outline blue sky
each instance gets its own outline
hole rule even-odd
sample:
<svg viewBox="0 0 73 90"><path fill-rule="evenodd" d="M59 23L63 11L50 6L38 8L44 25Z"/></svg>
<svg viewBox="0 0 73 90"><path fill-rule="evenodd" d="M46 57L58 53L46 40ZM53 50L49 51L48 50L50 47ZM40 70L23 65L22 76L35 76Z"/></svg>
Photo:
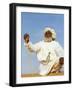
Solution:
<svg viewBox="0 0 73 90"><path fill-rule="evenodd" d="M38 72L39 63L37 59L36 54L32 53L32 54L28 52L29 51L25 48L24 43L23 36L25 33L29 33L30 35L30 41L31 39L32 43L35 43L43 39L43 29L47 26L49 26L55 29L57 36L56 40L60 43L63 48L64 48L64 15L62 14L54 14L50 13L52 14L46 13L34 13L22 12L21 15L21 38L22 36L21 41L21 54L22 52L21 56L22 60L21 58L21 67L22 71L21 69L22 73L21 71L22 74L29 73L33 73Z"/></svg>

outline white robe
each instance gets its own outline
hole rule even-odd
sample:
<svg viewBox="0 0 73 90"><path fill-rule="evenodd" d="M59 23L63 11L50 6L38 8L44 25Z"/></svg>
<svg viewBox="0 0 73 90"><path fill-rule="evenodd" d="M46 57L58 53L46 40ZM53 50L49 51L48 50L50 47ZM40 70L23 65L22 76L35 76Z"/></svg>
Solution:
<svg viewBox="0 0 73 90"><path fill-rule="evenodd" d="M45 62L47 58L50 51L50 60L48 64L46 65L45 65L41 63L40 64L39 70L40 70L39 74L41 75L45 75L49 73L55 63L58 62L59 58L64 56L64 53L62 48L58 42L56 41L47 42L43 41L41 41L35 44L33 44L30 42L27 44L24 45L28 48L29 51L36 52L39 63L40 62L44 60Z"/></svg>

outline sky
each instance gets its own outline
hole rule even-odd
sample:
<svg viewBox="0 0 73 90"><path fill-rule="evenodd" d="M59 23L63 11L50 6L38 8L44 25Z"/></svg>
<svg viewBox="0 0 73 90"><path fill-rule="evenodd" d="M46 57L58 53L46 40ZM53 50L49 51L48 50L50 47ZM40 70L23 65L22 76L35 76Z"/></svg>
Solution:
<svg viewBox="0 0 73 90"><path fill-rule="evenodd" d="M33 44L38 42L42 40L43 40L44 35L43 32L44 28L48 26L54 28L56 32L57 36L56 40L60 43L60 44L64 49L64 16L63 14L59 14L45 13L34 13L26 12L22 12L21 15L21 74L24 74L35 73L39 72L39 63L37 59L37 57L35 53L30 53L26 48L24 45L24 42L23 37L25 33L28 33L30 35L30 39Z"/></svg>

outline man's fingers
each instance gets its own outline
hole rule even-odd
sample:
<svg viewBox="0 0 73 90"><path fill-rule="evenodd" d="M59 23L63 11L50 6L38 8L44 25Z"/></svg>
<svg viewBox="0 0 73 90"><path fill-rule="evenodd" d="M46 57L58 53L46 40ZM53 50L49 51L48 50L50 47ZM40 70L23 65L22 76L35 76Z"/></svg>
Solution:
<svg viewBox="0 0 73 90"><path fill-rule="evenodd" d="M25 43L28 43L29 41L29 34L27 33L25 33L24 36Z"/></svg>
<svg viewBox="0 0 73 90"><path fill-rule="evenodd" d="M24 36L24 40L26 40L26 38L29 38L29 34L27 33L25 33Z"/></svg>

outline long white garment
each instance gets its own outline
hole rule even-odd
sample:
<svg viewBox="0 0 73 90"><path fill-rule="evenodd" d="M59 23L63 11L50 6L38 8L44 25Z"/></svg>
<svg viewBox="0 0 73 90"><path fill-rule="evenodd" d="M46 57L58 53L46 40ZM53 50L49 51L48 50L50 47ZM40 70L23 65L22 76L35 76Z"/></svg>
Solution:
<svg viewBox="0 0 73 90"><path fill-rule="evenodd" d="M38 60L40 61L44 61L42 60L46 61L47 58L49 53L50 53L50 60L48 64L46 65L45 65L41 63L40 64L40 68L39 66L40 71L40 75L44 75L48 74L55 63L56 62L58 62L59 58L64 56L64 53L62 48L58 42L56 41L47 42L43 41L41 41L35 44L32 44L31 42L27 44L24 45L28 48L28 50L32 52L36 52Z"/></svg>

